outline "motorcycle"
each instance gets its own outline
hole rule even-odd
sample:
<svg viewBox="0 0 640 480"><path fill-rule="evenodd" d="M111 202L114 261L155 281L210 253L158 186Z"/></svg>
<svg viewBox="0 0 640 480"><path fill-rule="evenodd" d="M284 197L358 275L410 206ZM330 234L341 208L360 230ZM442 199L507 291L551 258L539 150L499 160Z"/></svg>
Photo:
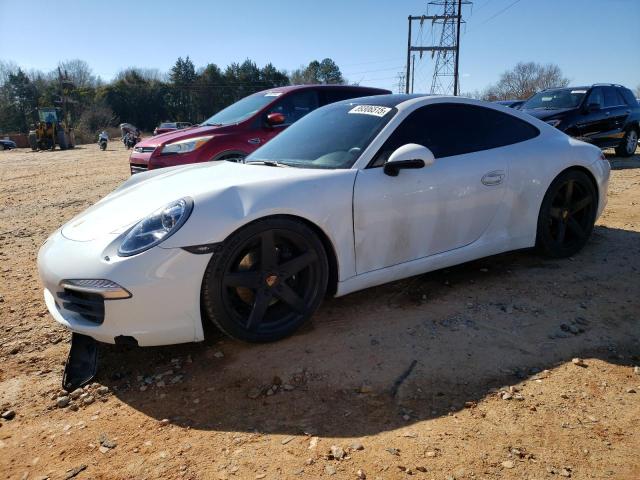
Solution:
<svg viewBox="0 0 640 480"><path fill-rule="evenodd" d="M123 138L123 142L127 149L133 148L138 142L141 139L132 132L128 132Z"/></svg>
<svg viewBox="0 0 640 480"><path fill-rule="evenodd" d="M103 151L105 151L107 147L108 140L106 137L102 136L100 136L98 141L100 149Z"/></svg>

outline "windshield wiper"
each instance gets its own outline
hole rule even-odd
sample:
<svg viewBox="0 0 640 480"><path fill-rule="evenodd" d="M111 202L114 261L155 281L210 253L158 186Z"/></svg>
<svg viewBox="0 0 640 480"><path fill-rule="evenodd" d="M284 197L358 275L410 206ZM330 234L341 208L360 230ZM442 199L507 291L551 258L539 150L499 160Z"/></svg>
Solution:
<svg viewBox="0 0 640 480"><path fill-rule="evenodd" d="M223 124L221 123L203 123L202 126L223 126Z"/></svg>
<svg viewBox="0 0 640 480"><path fill-rule="evenodd" d="M246 164L261 164L273 167L280 167L284 168L289 167L289 165L283 164L276 161L256 160L252 161L244 162Z"/></svg>

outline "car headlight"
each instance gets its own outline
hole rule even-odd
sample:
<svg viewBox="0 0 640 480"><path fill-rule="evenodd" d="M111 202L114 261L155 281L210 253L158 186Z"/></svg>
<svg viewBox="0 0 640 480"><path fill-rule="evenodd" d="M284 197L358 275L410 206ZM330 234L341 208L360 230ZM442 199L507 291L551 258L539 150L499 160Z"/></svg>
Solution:
<svg viewBox="0 0 640 480"><path fill-rule="evenodd" d="M561 120L559 119L552 119L554 120L550 120L546 121L546 123L553 127L557 127L561 122Z"/></svg>
<svg viewBox="0 0 640 480"><path fill-rule="evenodd" d="M181 154L190 152L196 150L202 146L210 140L214 136L212 135L206 136L191 138L167 144L162 148L161 153L164 154Z"/></svg>
<svg viewBox="0 0 640 480"><path fill-rule="evenodd" d="M193 208L193 199L186 197L173 202L157 210L139 222L124 234L118 250L118 255L125 257L135 255L151 248L161 243L181 228L188 218Z"/></svg>

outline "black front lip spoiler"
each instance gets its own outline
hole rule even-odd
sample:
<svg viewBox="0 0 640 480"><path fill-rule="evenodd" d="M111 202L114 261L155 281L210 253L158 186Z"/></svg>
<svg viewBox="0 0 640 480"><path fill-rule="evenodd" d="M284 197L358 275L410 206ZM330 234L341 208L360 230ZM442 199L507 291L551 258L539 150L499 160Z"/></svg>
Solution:
<svg viewBox="0 0 640 480"><path fill-rule="evenodd" d="M87 384L95 377L98 367L98 342L91 337L74 332L72 335L71 346L64 370L62 385L63 389L70 392Z"/></svg>

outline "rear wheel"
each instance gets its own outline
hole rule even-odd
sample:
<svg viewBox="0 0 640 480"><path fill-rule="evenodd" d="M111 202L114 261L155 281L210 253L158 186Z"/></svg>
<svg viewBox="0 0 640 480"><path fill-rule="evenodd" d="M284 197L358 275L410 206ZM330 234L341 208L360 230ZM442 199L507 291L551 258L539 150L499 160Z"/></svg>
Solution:
<svg viewBox="0 0 640 480"><path fill-rule="evenodd" d="M583 248L591 234L594 226L597 204L597 191L591 179L583 172L576 170L569 170L561 174L553 181L544 197L539 216L537 230L537 246L546 255L557 258L566 257L573 255Z"/></svg>
<svg viewBox="0 0 640 480"><path fill-rule="evenodd" d="M292 219L275 217L254 222L231 236L224 244L221 252L214 254L205 273L202 292L202 307L209 320L230 336L247 342L266 342L278 340L290 335L309 319L321 303L326 291L328 279L328 261L322 243L312 230L303 223Z"/></svg>
<svg viewBox="0 0 640 480"><path fill-rule="evenodd" d="M629 129L626 133L618 147L615 148L616 155L624 157L628 157L633 156L635 152L638 145L638 132L634 129Z"/></svg>

